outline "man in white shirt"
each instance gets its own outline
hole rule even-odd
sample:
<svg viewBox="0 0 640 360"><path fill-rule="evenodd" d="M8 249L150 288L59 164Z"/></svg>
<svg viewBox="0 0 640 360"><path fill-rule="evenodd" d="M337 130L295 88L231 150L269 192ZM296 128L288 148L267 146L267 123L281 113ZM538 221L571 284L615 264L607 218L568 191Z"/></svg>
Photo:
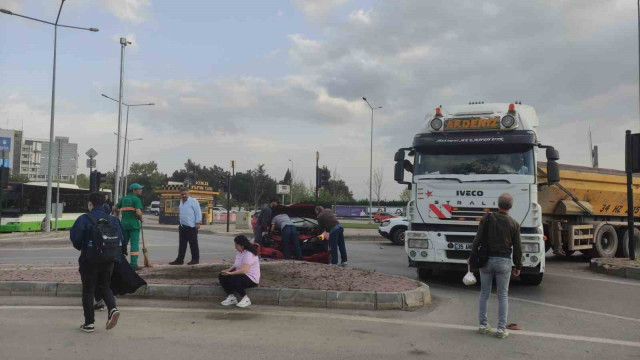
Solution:
<svg viewBox="0 0 640 360"><path fill-rule="evenodd" d="M171 262L170 265L180 265L184 264L184 259L186 252L187 244L189 245L191 252L191 260L187 265L195 265L199 263L199 249L197 236L202 220L202 211L199 202L194 198L190 196L188 188L184 187L181 190L181 196L182 200L179 207L179 217L180 221L179 232L179 254L175 261Z"/></svg>

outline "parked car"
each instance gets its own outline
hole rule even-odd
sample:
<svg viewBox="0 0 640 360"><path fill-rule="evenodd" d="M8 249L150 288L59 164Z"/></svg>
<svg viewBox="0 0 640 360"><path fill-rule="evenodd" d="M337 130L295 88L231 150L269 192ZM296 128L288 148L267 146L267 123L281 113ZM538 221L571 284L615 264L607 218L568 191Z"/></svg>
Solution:
<svg viewBox="0 0 640 360"><path fill-rule="evenodd" d="M158 201L152 201L149 207L148 206L148 211L153 214L157 216L159 216L160 210L160 202Z"/></svg>
<svg viewBox="0 0 640 360"><path fill-rule="evenodd" d="M393 218L394 218L397 216L392 214L384 212L379 212L375 214L374 213L373 219L375 223L380 223L385 220Z"/></svg>
<svg viewBox="0 0 640 360"><path fill-rule="evenodd" d="M297 230L298 234L298 238L302 252L302 260L311 262L328 263L330 254L328 236L319 226L316 219L315 205L311 204L295 204L286 206L281 205L273 209L273 215L285 214L289 215ZM273 229L263 238L264 245L258 247L259 253L262 258L283 259L282 244L282 237L280 231ZM292 248L290 252L294 255L293 244L289 244ZM253 224L257 218L255 214L252 222Z"/></svg>
<svg viewBox="0 0 640 360"><path fill-rule="evenodd" d="M408 229L409 225L409 221L405 218L396 217L389 219L385 220L380 224L378 232L382 236L390 240L395 244L400 245L404 245L405 239L405 233Z"/></svg>

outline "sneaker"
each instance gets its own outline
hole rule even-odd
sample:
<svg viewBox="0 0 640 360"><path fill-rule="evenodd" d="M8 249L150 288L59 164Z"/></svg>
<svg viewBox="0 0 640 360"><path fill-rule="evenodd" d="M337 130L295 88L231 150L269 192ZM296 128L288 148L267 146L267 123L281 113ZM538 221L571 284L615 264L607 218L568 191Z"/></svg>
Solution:
<svg viewBox="0 0 640 360"><path fill-rule="evenodd" d="M506 329L498 329L498 331L496 333L496 337L502 339L506 338L510 335L509 334Z"/></svg>
<svg viewBox="0 0 640 360"><path fill-rule="evenodd" d="M119 318L120 313L119 312L116 308L113 308L109 313L108 319L106 324L106 328L107 330L111 329L116 326Z"/></svg>
<svg viewBox="0 0 640 360"><path fill-rule="evenodd" d="M94 310L99 311L104 311L105 309L105 304L103 300L99 300L94 306Z"/></svg>
<svg viewBox="0 0 640 360"><path fill-rule="evenodd" d="M195 265L199 264L199 261L195 260L195 261L193 260L189 262L188 261L187 265Z"/></svg>
<svg viewBox="0 0 640 360"><path fill-rule="evenodd" d="M185 263L182 261L175 260L177 261L170 262L169 265L182 265Z"/></svg>
<svg viewBox="0 0 640 360"><path fill-rule="evenodd" d="M344 261L346 262L342 262L341 261L340 266L344 267L348 265L348 262Z"/></svg>
<svg viewBox="0 0 640 360"><path fill-rule="evenodd" d="M94 332L95 328L94 324L84 324L80 326L80 330L86 332L86 333L90 333Z"/></svg>
<svg viewBox="0 0 640 360"><path fill-rule="evenodd" d="M491 329L490 325L480 325L480 327L478 329L478 333L481 334L486 334L490 332L491 330Z"/></svg>
<svg viewBox="0 0 640 360"><path fill-rule="evenodd" d="M245 308L251 305L251 302L248 296L244 296L241 300L241 301L236 304L236 306L241 308Z"/></svg>
<svg viewBox="0 0 640 360"><path fill-rule="evenodd" d="M228 296L225 300L220 303L223 306L228 306L237 304L238 302L235 296L233 295L228 295Z"/></svg>

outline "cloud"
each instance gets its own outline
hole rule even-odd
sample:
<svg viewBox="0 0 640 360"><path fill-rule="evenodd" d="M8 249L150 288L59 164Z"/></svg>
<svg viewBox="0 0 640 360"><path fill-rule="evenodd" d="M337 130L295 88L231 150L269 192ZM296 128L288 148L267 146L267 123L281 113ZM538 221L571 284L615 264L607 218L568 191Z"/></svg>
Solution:
<svg viewBox="0 0 640 360"><path fill-rule="evenodd" d="M102 0L102 6L113 15L122 20L129 21L135 23L140 23L146 21L151 15L151 0Z"/></svg>
<svg viewBox="0 0 640 360"><path fill-rule="evenodd" d="M310 18L320 18L326 15L334 9L347 2L347 0L293 0L293 4L306 16Z"/></svg>
<svg viewBox="0 0 640 360"><path fill-rule="evenodd" d="M353 24L371 25L372 21L372 10L366 11L362 9L360 9L351 13L350 13L348 18L350 22L355 23Z"/></svg>
<svg viewBox="0 0 640 360"><path fill-rule="evenodd" d="M22 8L19 1L17 0L0 0L0 9L4 9L17 13L22 13Z"/></svg>

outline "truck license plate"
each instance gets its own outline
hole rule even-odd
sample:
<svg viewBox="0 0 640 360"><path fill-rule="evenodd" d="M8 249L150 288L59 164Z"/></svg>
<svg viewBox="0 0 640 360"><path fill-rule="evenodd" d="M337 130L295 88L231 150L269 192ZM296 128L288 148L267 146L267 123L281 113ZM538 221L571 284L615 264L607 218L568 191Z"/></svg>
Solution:
<svg viewBox="0 0 640 360"><path fill-rule="evenodd" d="M472 246L472 244L458 243L454 243L454 250L471 250Z"/></svg>

